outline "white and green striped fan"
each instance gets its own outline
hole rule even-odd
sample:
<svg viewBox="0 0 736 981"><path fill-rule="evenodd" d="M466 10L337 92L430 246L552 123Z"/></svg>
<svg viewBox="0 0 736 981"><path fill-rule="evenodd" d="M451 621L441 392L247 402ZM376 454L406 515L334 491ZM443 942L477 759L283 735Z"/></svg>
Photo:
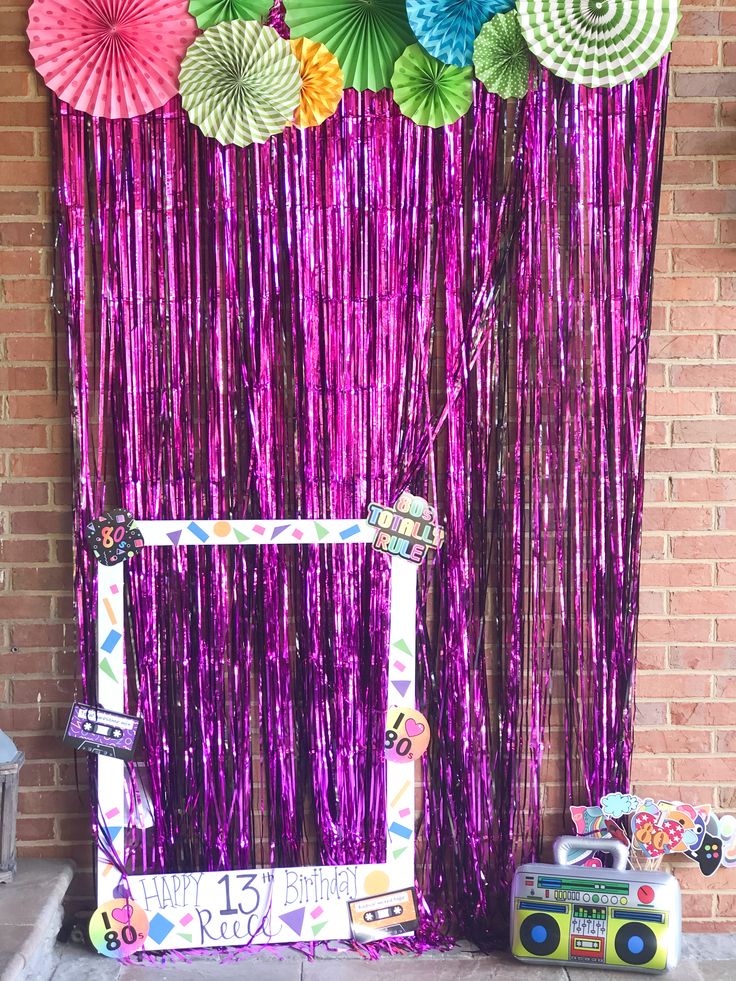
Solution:
<svg viewBox="0 0 736 981"><path fill-rule="evenodd" d="M520 26L529 47L541 63L552 73L573 82L592 87L608 87L627 82L643 76L666 55L676 34L679 17L677 0L518 0L517 7Z"/></svg>
<svg viewBox="0 0 736 981"><path fill-rule="evenodd" d="M299 66L288 41L282 39L274 29L254 21L234 21L221 23L204 31L189 48L183 61L179 78L179 89L184 107L191 121L207 136L217 139L220 143L242 146L265 142L269 137L282 131L291 121L300 100L301 80Z"/></svg>

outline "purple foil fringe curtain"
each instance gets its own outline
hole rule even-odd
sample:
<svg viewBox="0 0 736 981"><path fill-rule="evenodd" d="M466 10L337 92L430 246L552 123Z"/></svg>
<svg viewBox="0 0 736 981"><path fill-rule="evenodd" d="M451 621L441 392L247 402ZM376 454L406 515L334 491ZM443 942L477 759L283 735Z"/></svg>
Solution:
<svg viewBox="0 0 736 981"><path fill-rule="evenodd" d="M627 786L632 738L632 690L636 637L646 362L667 81L666 63L643 80L612 91L576 89L546 75L514 112L479 88L471 114L458 124L433 133L400 117L388 93L347 94L338 114L317 130L293 131L247 151L221 147L190 126L178 102L130 122L95 120L55 103L53 118L57 181L56 308L69 339L75 457L76 587L85 696L95 694L94 568L81 543L84 524L105 505L123 504L139 517L360 517L371 500L391 502L405 486L436 499L447 526L446 546L422 579L425 616L420 635L420 704L432 725L433 741L423 764L425 793L417 880L437 926L484 939L498 926L515 862L540 851L543 811ZM383 860L385 783L382 763L388 608L388 565L367 548L213 549L148 549L128 570L129 709L142 712L155 825L125 855L128 868L176 870Z"/></svg>

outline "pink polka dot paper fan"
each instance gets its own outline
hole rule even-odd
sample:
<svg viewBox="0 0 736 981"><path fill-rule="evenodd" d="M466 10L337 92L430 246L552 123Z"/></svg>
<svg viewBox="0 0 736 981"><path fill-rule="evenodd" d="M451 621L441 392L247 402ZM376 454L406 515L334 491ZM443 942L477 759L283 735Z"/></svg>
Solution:
<svg viewBox="0 0 736 981"><path fill-rule="evenodd" d="M188 12L189 0L34 0L30 8L28 32L31 53L38 71L48 87L73 108L107 118L128 118L144 114L165 104L177 93L180 64L187 49L198 34L196 22Z"/></svg>

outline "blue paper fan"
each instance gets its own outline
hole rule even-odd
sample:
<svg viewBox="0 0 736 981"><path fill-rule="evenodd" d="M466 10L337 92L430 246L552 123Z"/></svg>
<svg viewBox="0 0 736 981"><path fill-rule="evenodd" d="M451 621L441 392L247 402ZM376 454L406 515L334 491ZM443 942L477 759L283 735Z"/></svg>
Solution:
<svg viewBox="0 0 736 981"><path fill-rule="evenodd" d="M410 25L417 39L427 52L442 62L460 67L471 66L473 58L473 44L483 24L495 14L514 9L514 0L407 0L407 13Z"/></svg>

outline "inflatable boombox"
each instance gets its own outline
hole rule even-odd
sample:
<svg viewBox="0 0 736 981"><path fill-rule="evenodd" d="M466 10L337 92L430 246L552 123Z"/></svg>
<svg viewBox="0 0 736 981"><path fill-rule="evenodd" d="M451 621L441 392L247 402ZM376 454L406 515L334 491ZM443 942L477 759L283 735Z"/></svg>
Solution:
<svg viewBox="0 0 736 981"><path fill-rule="evenodd" d="M675 968L679 960L681 940L681 903L679 883L668 873L627 870L628 849L615 839L596 842L596 850L613 854L614 869L574 867L566 863L568 853L580 849L580 837L561 837L554 843L555 864L528 864L519 867L515 873L511 897L511 949L514 956L523 961L591 967L597 966L654 972Z"/></svg>

